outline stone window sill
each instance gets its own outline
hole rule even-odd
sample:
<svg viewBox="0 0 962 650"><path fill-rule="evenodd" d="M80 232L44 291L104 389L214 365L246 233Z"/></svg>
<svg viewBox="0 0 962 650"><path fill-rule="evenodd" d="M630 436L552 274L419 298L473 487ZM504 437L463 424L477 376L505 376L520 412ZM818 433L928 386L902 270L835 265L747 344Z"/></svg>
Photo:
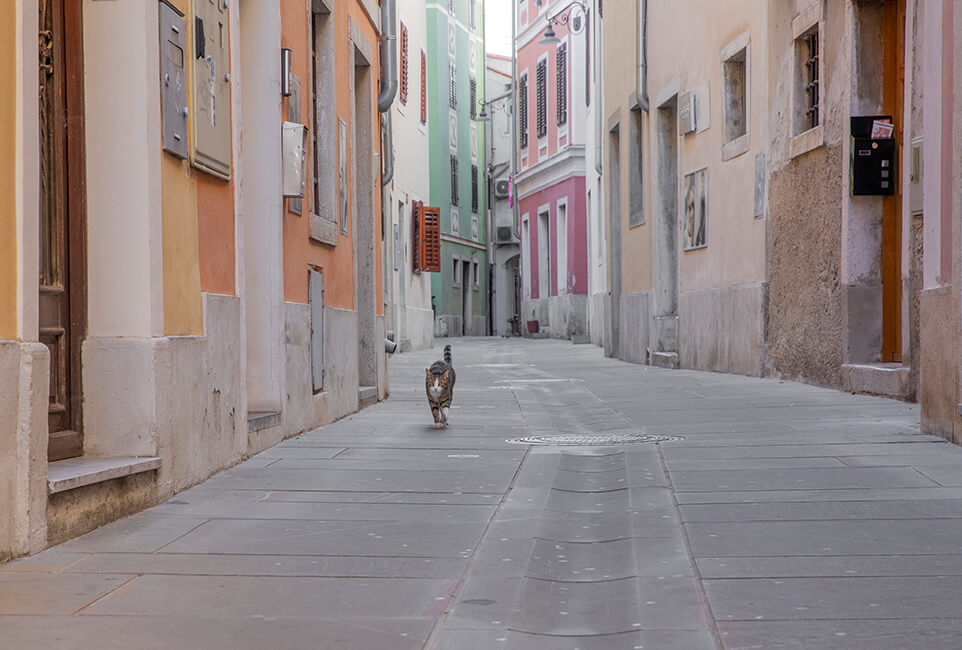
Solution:
<svg viewBox="0 0 962 650"><path fill-rule="evenodd" d="M162 466L160 457L96 457L85 456L48 463L48 493L53 494L114 479L158 469Z"/></svg>
<svg viewBox="0 0 962 650"><path fill-rule="evenodd" d="M822 125L819 125L792 138L790 144L790 157L794 158L809 152L823 145L824 143L824 134Z"/></svg>
<svg viewBox="0 0 962 650"><path fill-rule="evenodd" d="M750 138L748 133L746 133L726 143L722 147L722 161L727 161L745 153L750 149Z"/></svg>

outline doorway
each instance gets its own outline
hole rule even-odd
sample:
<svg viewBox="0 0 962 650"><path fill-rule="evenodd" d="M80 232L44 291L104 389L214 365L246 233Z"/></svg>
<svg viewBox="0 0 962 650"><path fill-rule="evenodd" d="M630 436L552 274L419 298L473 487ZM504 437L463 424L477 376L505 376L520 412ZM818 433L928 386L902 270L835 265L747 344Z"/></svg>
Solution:
<svg viewBox="0 0 962 650"><path fill-rule="evenodd" d="M461 277L462 293L462 336L468 336L473 334L471 325L473 316L473 281L476 271L478 262L472 258L468 258L462 261L461 267L462 279Z"/></svg>
<svg viewBox="0 0 962 650"><path fill-rule="evenodd" d="M620 125L616 124L609 131L609 168L610 172L608 181L609 201L608 211L609 217L610 299L608 325L605 354L618 359L620 352L620 306L622 290L622 242L621 238L622 224L621 193Z"/></svg>
<svg viewBox="0 0 962 650"><path fill-rule="evenodd" d="M678 234L679 225L678 212L678 163L677 94L673 96L657 108L658 189L659 199L655 222L654 323L652 347L653 362L655 353L677 354L678 329L679 259Z"/></svg>
<svg viewBox="0 0 962 650"><path fill-rule="evenodd" d="M377 385L375 236L376 230L374 193L377 180L373 171L374 138L373 127L374 119L371 62L365 58L364 52L355 44L354 51L353 85L351 119L352 138L351 163L353 180L354 212L354 238L357 279L356 302L358 313L358 358L359 382L362 387L373 387Z"/></svg>
<svg viewBox="0 0 962 650"><path fill-rule="evenodd" d="M84 169L82 4L80 0L39 0L40 209L39 338L50 350L49 419L48 460L52 461L79 456L83 454L82 431L81 345L86 329L85 179Z"/></svg>

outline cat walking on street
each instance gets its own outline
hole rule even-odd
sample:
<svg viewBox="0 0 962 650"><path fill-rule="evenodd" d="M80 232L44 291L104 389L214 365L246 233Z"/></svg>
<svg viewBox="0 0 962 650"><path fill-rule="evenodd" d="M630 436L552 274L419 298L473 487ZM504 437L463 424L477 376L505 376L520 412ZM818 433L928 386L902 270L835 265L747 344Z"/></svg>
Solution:
<svg viewBox="0 0 962 650"><path fill-rule="evenodd" d="M426 371L426 389L428 400L434 419L434 428L443 428L449 424L448 413L453 397L453 390L455 383L456 375L452 362L451 345L445 345L443 353L443 360L436 361Z"/></svg>

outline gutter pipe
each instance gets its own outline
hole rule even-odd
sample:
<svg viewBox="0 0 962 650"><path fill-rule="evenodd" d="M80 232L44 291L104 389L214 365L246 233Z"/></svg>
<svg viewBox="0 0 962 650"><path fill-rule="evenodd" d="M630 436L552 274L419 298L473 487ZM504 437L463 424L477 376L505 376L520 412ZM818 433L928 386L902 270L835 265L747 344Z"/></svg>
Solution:
<svg viewBox="0 0 962 650"><path fill-rule="evenodd" d="M380 17L381 27L380 52L381 56L380 83L380 92L377 99L378 110L383 114L383 143L382 150L384 158L384 168L382 172L382 185L388 185L393 179L394 173L393 126L392 115L390 110L397 93L398 85L396 39L396 0L382 0Z"/></svg>

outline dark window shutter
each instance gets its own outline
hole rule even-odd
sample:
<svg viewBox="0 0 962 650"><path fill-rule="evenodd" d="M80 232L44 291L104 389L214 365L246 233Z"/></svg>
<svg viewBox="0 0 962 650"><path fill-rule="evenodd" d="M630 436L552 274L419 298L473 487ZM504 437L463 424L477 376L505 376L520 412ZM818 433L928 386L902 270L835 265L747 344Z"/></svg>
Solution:
<svg viewBox="0 0 962 650"><path fill-rule="evenodd" d="M566 124L568 111L567 84L567 44L563 44L558 47L557 54L557 122L560 125Z"/></svg>
<svg viewBox="0 0 962 650"><path fill-rule="evenodd" d="M449 106L452 108L457 108L457 87L456 70L454 64L449 64Z"/></svg>
<svg viewBox="0 0 962 650"><path fill-rule="evenodd" d="M424 230L423 225L424 216L423 209L423 203L419 201L412 201L412 267L414 272L420 272L422 269L424 242L423 234Z"/></svg>
<svg viewBox="0 0 962 650"><path fill-rule="evenodd" d="M521 77L518 90L519 96L518 100L519 104L519 117L520 144L521 148L527 148L528 144L528 125L529 121L528 106L528 81L527 74Z"/></svg>
<svg viewBox="0 0 962 650"><path fill-rule="evenodd" d="M476 119L477 114L477 110L476 106L477 102L477 84L476 79L472 78L470 80L470 113L471 119Z"/></svg>
<svg viewBox="0 0 962 650"><path fill-rule="evenodd" d="M536 79L537 137L539 138L543 137L547 134L546 101L546 87L547 61L543 60L537 64Z"/></svg>
<svg viewBox="0 0 962 650"><path fill-rule="evenodd" d="M459 202L458 171L458 158L456 154L450 154L450 171L451 193L451 205L458 206Z"/></svg>
<svg viewBox="0 0 962 650"><path fill-rule="evenodd" d="M477 165L471 165L472 185L472 212L477 213L479 208L479 190L478 167Z"/></svg>

